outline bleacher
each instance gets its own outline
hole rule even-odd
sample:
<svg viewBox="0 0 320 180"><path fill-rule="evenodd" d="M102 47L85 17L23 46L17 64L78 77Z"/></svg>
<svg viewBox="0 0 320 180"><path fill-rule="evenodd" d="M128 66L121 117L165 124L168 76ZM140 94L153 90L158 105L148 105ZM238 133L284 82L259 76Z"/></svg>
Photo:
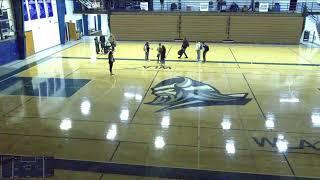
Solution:
<svg viewBox="0 0 320 180"><path fill-rule="evenodd" d="M158 13L154 12L124 13L113 13L111 17L111 30L116 35L119 40L141 40L145 41L149 40L164 41L171 41L177 39L181 39L185 36L192 41L198 41L221 42L225 40L230 40L241 43L275 43L298 44L302 32L303 18L300 14L263 14L259 13L255 14L235 13L203 13L199 12L181 13Z"/></svg>
<svg viewBox="0 0 320 180"><path fill-rule="evenodd" d="M164 13L147 14L133 13L135 14L129 13L114 13L111 17L111 31L116 35L118 40L154 40L169 41L174 39L178 37L177 25L178 21L178 17L176 14Z"/></svg>

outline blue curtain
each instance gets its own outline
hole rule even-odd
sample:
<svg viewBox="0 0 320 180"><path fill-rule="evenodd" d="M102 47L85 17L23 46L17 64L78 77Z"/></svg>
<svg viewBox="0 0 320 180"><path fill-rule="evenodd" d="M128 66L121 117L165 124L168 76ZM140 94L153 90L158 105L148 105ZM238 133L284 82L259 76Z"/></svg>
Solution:
<svg viewBox="0 0 320 180"><path fill-rule="evenodd" d="M88 18L88 15L83 14L83 19L84 31L84 35L87 36L89 35Z"/></svg>
<svg viewBox="0 0 320 180"><path fill-rule="evenodd" d="M65 33L66 29L65 22L66 7L65 0L56 0L57 5L58 21L59 26L60 40L61 44L65 44L66 40L65 37Z"/></svg>
<svg viewBox="0 0 320 180"><path fill-rule="evenodd" d="M24 34L24 13L23 4L23 0L13 0L11 1L13 13L15 25L16 33L16 39L19 55L20 59L25 59L26 57L26 44Z"/></svg>

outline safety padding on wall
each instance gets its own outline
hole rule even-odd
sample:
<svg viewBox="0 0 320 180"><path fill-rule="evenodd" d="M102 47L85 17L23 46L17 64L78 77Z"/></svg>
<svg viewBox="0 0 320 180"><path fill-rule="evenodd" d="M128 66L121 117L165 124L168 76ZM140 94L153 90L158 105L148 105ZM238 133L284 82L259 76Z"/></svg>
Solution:
<svg viewBox="0 0 320 180"><path fill-rule="evenodd" d="M190 15L182 15L181 18L181 37L187 37L189 40L194 41L207 41L220 42L226 39L227 39L228 35L227 30L228 16L216 16Z"/></svg>
<svg viewBox="0 0 320 180"><path fill-rule="evenodd" d="M112 14L111 17L111 29L113 34L115 34L118 40L157 40L161 41L172 40L179 37L179 34L177 26L179 17L177 15L163 14Z"/></svg>
<svg viewBox="0 0 320 180"><path fill-rule="evenodd" d="M179 38L187 37L189 40L194 41L221 42L224 40L233 40L240 43L271 43L294 44L298 44L302 29L303 23L303 19L302 15L296 14L264 14L224 13L204 13L200 12L184 13L147 13L115 13L111 15L111 25L112 33L116 35L119 40L147 40L170 41Z"/></svg>
<svg viewBox="0 0 320 180"><path fill-rule="evenodd" d="M300 38L303 24L303 17L298 17L292 16L288 17L280 16L235 16L231 16L230 21L230 34L229 38L236 42L255 43L272 43L291 44L295 44L299 43Z"/></svg>

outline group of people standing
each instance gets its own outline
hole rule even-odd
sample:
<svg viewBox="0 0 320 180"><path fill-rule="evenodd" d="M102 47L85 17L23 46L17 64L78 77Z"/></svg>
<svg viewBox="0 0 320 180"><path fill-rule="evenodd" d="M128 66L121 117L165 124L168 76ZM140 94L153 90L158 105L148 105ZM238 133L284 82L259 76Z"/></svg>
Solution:
<svg viewBox="0 0 320 180"><path fill-rule="evenodd" d="M200 62L201 60L201 50L202 52L203 62L206 62L206 57L207 53L209 50L209 46L204 42L197 42L195 46L195 48L197 55L197 61ZM160 62L164 64L165 62L166 54L166 50L165 46L160 43L157 49L157 55L158 63ZM189 43L187 39L185 38L184 37L181 48L178 52L178 57L180 60L183 55L186 57L184 58L188 58L188 56L186 53L187 48L189 47ZM151 50L149 42L146 42L143 49L144 49L145 55L145 60L149 60L149 58L150 50Z"/></svg>
<svg viewBox="0 0 320 180"><path fill-rule="evenodd" d="M203 54L203 61L201 62L206 62L206 55L209 50L209 46L204 42L197 42L196 44L196 48L195 48L197 55L197 61L200 62L201 60L201 51L203 51L202 56Z"/></svg>
<svg viewBox="0 0 320 180"><path fill-rule="evenodd" d="M201 51L203 51L203 62L206 62L206 55L209 50L209 46L204 42L197 42L195 46L195 48L197 55L197 61L200 62L201 60ZM184 37L181 48L178 52L179 58L178 56L179 60L182 56L183 55L185 55L185 58L189 58L188 57L186 53L186 49L189 47L189 43L187 39L185 38Z"/></svg>
<svg viewBox="0 0 320 180"><path fill-rule="evenodd" d="M167 53L165 45L164 45L161 43L159 43L157 49L157 62L163 64L165 64L166 53ZM151 50L149 42L146 42L144 46L145 58L145 60L149 60L149 58L150 50Z"/></svg>
<svg viewBox="0 0 320 180"><path fill-rule="evenodd" d="M102 53L103 54L107 54L111 51L114 51L116 46L116 42L115 37L111 34L108 39L108 41L106 41L106 39L104 35L101 35L99 38L97 37L94 38L95 43L96 53L98 54Z"/></svg>
<svg viewBox="0 0 320 180"><path fill-rule="evenodd" d="M105 36L96 37L94 38L96 51L97 54L108 54L109 66L110 75L114 75L112 71L113 65L115 61L114 57L114 53L116 45L116 41L113 35L111 34L108 39L107 43L106 40ZM206 62L206 55L209 50L209 46L204 42L197 42L195 46L195 48L197 55L197 61L200 62L201 60L201 51L203 51L202 55L203 57L203 61L201 62ZM161 43L159 43L157 49L157 62L163 64L164 66L165 62L167 51L165 45ZM181 48L178 52L178 57L180 60L183 54L187 59L188 57L186 51L189 46L189 42L185 37L182 42ZM149 60L149 56L151 48L149 42L146 42L143 49L144 49L145 55L145 60Z"/></svg>
<svg viewBox="0 0 320 180"><path fill-rule="evenodd" d="M116 41L114 36L111 34L108 39L108 42L106 42L106 39L103 35L98 38L99 37L95 37L94 39L95 43L96 53L98 54L102 53L103 54L108 54L109 66L110 75L114 75L112 71L113 65L113 64L115 61L114 57L114 53L116 45ZM101 50L100 48L101 46Z"/></svg>

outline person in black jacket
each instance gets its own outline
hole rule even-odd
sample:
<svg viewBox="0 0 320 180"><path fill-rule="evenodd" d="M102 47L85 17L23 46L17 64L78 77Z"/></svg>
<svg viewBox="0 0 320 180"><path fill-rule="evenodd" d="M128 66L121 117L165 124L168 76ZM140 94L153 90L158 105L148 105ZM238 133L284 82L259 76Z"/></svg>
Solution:
<svg viewBox="0 0 320 180"><path fill-rule="evenodd" d="M189 43L187 39L186 40L186 36L183 40L182 46L181 51L182 49L182 52L179 56L178 58L180 59L183 54L185 55L185 58L189 58L188 57L186 53L186 49L189 47Z"/></svg>
<svg viewBox="0 0 320 180"><path fill-rule="evenodd" d="M105 45L106 41L105 36L101 35L103 36L100 36L101 49L102 53L105 53Z"/></svg>
<svg viewBox="0 0 320 180"><path fill-rule="evenodd" d="M166 53L166 49L164 45L162 45L161 52L160 58L161 56L160 60L161 58L161 64L165 65L163 64L165 64Z"/></svg>
<svg viewBox="0 0 320 180"><path fill-rule="evenodd" d="M99 41L97 37L94 38L95 43L96 53L99 54L100 52L100 45Z"/></svg>
<svg viewBox="0 0 320 180"><path fill-rule="evenodd" d="M157 63L161 62L160 61L161 54L162 50L162 46L160 42L159 45L157 49Z"/></svg>
<svg viewBox="0 0 320 180"><path fill-rule="evenodd" d="M206 44L204 43L206 42L202 42L203 56L203 62L206 62L206 55L209 50L209 46Z"/></svg>
<svg viewBox="0 0 320 180"><path fill-rule="evenodd" d="M112 71L114 61L115 61L113 54L113 51L110 51L108 55L109 65L109 67L110 75L114 75Z"/></svg>

